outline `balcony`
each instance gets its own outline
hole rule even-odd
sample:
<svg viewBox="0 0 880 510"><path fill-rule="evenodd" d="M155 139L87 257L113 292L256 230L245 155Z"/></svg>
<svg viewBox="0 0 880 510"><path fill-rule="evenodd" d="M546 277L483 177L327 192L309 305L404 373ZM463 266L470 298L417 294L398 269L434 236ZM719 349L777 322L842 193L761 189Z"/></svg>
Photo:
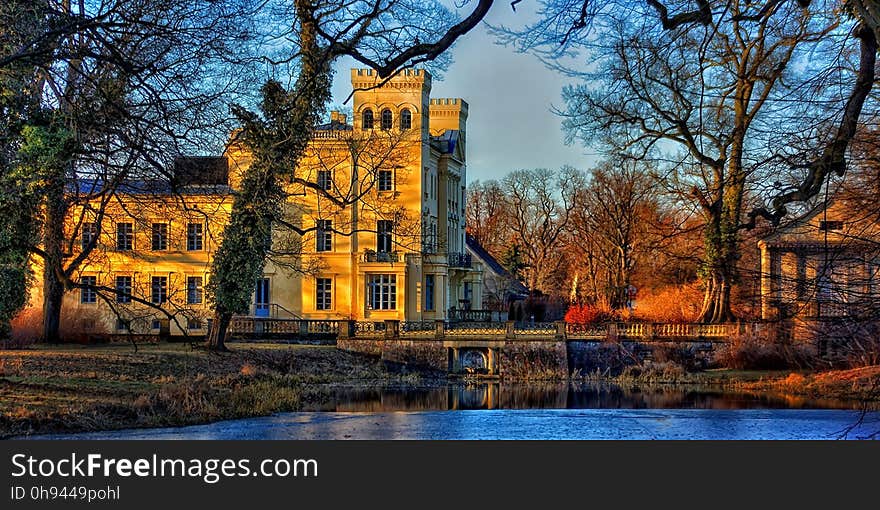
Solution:
<svg viewBox="0 0 880 510"><path fill-rule="evenodd" d="M472 268L472 258L471 254L467 253L448 253L448 267L465 268Z"/></svg>
<svg viewBox="0 0 880 510"><path fill-rule="evenodd" d="M362 256L362 262L369 263L395 263L399 261L399 254L396 252L385 252L365 251Z"/></svg>

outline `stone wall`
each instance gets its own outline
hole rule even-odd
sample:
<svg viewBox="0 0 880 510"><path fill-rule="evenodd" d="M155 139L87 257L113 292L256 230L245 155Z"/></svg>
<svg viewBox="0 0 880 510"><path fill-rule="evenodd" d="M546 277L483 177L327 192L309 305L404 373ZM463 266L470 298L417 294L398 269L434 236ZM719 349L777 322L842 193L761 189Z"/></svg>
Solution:
<svg viewBox="0 0 880 510"><path fill-rule="evenodd" d="M502 349L497 353L499 373L503 379L537 380L564 379L568 377L568 365L566 341L507 341Z"/></svg>
<svg viewBox="0 0 880 510"><path fill-rule="evenodd" d="M426 340L386 339L383 342L382 359L386 361L445 371L448 363L447 349L443 347L442 341Z"/></svg>
<svg viewBox="0 0 880 510"><path fill-rule="evenodd" d="M338 349L364 354L378 356L382 356L383 343L384 343L382 338L360 338L342 337L340 336L337 340L336 344Z"/></svg>
<svg viewBox="0 0 880 510"><path fill-rule="evenodd" d="M340 337L337 341L337 348L348 351L375 356L379 356L385 361L410 365L418 367L447 371L447 352L441 341L425 340L416 340L385 338L344 338Z"/></svg>

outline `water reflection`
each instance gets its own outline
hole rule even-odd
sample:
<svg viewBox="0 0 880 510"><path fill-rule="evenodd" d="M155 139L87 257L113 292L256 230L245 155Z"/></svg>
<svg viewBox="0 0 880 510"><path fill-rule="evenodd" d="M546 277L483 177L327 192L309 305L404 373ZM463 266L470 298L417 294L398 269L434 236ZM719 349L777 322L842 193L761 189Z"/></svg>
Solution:
<svg viewBox="0 0 880 510"><path fill-rule="evenodd" d="M782 394L755 394L726 392L716 387L655 385L636 388L625 388L608 383L556 384L522 384L477 383L473 384L453 384L429 387L337 387L325 389L320 403L308 406L306 411L369 412L446 410L537 409L805 409L861 409L861 402L829 399L814 399Z"/></svg>

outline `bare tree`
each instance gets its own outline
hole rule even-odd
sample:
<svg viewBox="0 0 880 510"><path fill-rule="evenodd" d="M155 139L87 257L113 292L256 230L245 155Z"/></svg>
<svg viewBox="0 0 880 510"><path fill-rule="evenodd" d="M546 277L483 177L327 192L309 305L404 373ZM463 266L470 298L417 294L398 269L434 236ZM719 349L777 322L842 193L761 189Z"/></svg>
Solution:
<svg viewBox="0 0 880 510"><path fill-rule="evenodd" d="M476 181L469 184L467 191L466 220L468 233L474 237L476 241L496 257L500 256L506 247L510 234L507 222L508 215L504 194L500 185L495 179L484 182Z"/></svg>
<svg viewBox="0 0 880 510"><path fill-rule="evenodd" d="M526 265L526 283L530 290L546 292L546 285L562 254L561 250L575 204L574 193L582 176L576 169L566 167L557 173L544 169L514 171L506 176L500 184L505 196L505 207L511 233L510 243L520 247L523 261Z"/></svg>
<svg viewBox="0 0 880 510"><path fill-rule="evenodd" d="M658 207L658 203L648 175L637 163L629 161L603 163L589 173L589 181L575 192L575 206L572 212L571 228L572 232L571 247L581 252L586 260L586 272L594 299L600 295L608 300L613 308L623 308L626 303L626 293L632 281L638 259L645 256L650 245L651 227Z"/></svg>
<svg viewBox="0 0 880 510"><path fill-rule="evenodd" d="M43 266L43 298L44 340L58 341L63 294L77 285L74 274L89 258L95 243L87 244L74 256L70 248L80 237L79 230L64 231L68 221L80 226L86 218L70 218L73 211L93 216L100 233L104 211L123 182L134 180L169 180L173 159L181 153L207 150L219 128L225 132L220 99L247 75L224 74L221 69L250 29L241 15L249 2L127 0L118 2L62 1L47 0L10 12L10 16L30 16L35 25L27 38L1 54L2 72L29 65L28 87L35 95L38 107L16 127L52 146L52 158L45 158L27 176L36 191L39 206L29 211L41 228L39 242L28 246Z"/></svg>
<svg viewBox="0 0 880 510"><path fill-rule="evenodd" d="M669 189L700 205L705 224L705 244L702 273L706 289L701 318L709 323L731 320L730 295L737 278L738 242L740 230L754 226L755 217L762 216L776 222L788 212L784 205L815 197L829 173L843 171L844 156L873 78L876 41L874 32L840 18L832 3L771 1L756 6L745 2L698 1L681 5L650 0L626 2L583 2L578 12L567 2L545 2L545 18L521 32L499 31L523 50L534 50L560 68L559 61L581 46L600 59L597 72L569 72L586 77L590 85L567 88L567 126L572 136L591 143L601 139L611 151L666 164L670 171L663 180ZM839 69L829 73L851 91L827 99L845 108L829 117L813 142L813 150L792 156L773 150L773 138L795 130L804 110L792 115L784 105L801 100L810 105L816 90L808 87L820 76L828 76L827 67L817 70L813 61L819 56L839 52L850 31L859 39L861 51L856 78ZM774 191L769 207L744 211L743 198L767 174L770 161L784 161L795 188ZM816 109L807 117L818 118Z"/></svg>

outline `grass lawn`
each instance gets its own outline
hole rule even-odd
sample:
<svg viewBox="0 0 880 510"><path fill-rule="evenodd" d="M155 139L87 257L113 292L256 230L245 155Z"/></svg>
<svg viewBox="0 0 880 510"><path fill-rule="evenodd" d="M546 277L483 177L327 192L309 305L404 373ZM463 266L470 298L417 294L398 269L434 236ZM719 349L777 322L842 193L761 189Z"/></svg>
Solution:
<svg viewBox="0 0 880 510"><path fill-rule="evenodd" d="M217 354L191 348L189 343L140 344L136 352L131 344L38 346L29 349L0 351L0 437L31 433L111 429L116 428L181 425L294 410L326 393L328 385L339 383L383 384L388 383L417 383L421 377L418 372L391 372L379 359L337 350L334 346L317 346L247 343L230 345L234 352Z"/></svg>

